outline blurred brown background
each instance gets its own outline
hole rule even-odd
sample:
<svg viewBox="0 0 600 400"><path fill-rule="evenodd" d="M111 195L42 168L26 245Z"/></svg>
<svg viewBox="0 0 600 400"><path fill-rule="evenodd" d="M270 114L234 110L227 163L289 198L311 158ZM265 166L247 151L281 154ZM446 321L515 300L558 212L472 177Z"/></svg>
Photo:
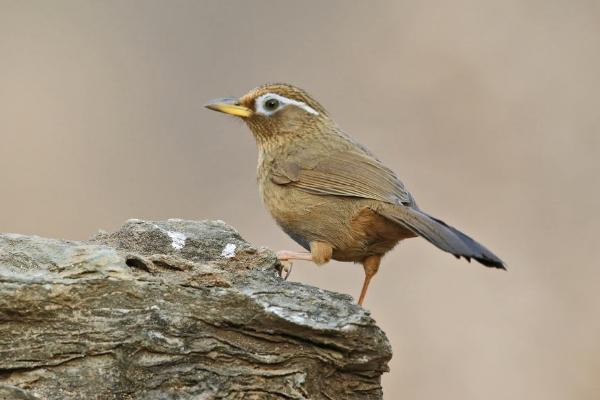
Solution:
<svg viewBox="0 0 600 400"><path fill-rule="evenodd" d="M242 123L202 108L209 98L241 94L263 82L286 81L307 89L327 107L337 122L399 174L424 210L457 226L486 244L509 263L508 273L460 262L419 239L405 242L390 254L372 285L366 305L391 339L395 355L383 382L386 399L597 399L600 392L600 266L598 262L600 143L600 4L596 1L391 1L387 2L255 1L0 1L0 230L76 239L88 238L99 228L113 230L129 218L223 219L237 228L247 240L276 249L297 249L264 212L255 184L256 151L252 136ZM321 268L297 261L291 279L356 296L364 273L358 265L334 263Z"/></svg>

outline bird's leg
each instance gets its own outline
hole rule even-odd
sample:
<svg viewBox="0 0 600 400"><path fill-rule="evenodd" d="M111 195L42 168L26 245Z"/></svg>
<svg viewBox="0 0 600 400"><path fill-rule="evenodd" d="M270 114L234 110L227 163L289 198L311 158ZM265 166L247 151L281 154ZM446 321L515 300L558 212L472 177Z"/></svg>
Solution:
<svg viewBox="0 0 600 400"><path fill-rule="evenodd" d="M332 246L327 243L318 241L312 241L310 244L310 252L298 252L284 250L276 252L278 260L282 261L299 260L312 261L320 265L331 260L333 251Z"/></svg>
<svg viewBox="0 0 600 400"><path fill-rule="evenodd" d="M278 260L282 261L299 260L303 260L312 261L312 254L309 252L297 252L291 251L284 250L276 252Z"/></svg>
<svg viewBox="0 0 600 400"><path fill-rule="evenodd" d="M368 289L369 284L372 278L378 271L381 259L381 256L377 255L372 255L374 256L369 256L365 258L362 262L365 273L365 276L362 288L358 302L359 305L362 305Z"/></svg>
<svg viewBox="0 0 600 400"><path fill-rule="evenodd" d="M283 266L280 276L287 280L291 272L292 266L292 260L301 260L312 261L319 265L326 263L332 259L333 249L331 245L327 243L318 241L314 241L310 243L311 252L298 252L283 250L277 252L277 258ZM283 276L284 269L286 274Z"/></svg>

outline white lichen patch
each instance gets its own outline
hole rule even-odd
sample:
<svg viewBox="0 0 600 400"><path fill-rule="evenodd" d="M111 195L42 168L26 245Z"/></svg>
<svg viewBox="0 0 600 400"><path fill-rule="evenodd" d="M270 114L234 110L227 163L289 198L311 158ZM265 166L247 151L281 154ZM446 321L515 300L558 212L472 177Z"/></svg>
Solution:
<svg viewBox="0 0 600 400"><path fill-rule="evenodd" d="M236 244L228 243L224 248L222 251L221 256L227 258L231 258L235 256L236 248L238 246L234 245Z"/></svg>
<svg viewBox="0 0 600 400"><path fill-rule="evenodd" d="M167 231L167 233L172 240L172 244L171 242L172 247L178 250L181 250L185 245L187 237L182 233L178 232L171 231Z"/></svg>

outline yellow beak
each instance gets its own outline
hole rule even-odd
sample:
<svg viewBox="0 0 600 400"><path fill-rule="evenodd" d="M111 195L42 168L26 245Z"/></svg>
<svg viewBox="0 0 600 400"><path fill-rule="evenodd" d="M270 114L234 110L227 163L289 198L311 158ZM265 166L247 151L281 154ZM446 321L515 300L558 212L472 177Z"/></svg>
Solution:
<svg viewBox="0 0 600 400"><path fill-rule="evenodd" d="M239 100L235 98L221 98L210 101L205 107L212 110L217 111L236 116L244 118L249 117L254 113L250 108L248 108L239 104Z"/></svg>

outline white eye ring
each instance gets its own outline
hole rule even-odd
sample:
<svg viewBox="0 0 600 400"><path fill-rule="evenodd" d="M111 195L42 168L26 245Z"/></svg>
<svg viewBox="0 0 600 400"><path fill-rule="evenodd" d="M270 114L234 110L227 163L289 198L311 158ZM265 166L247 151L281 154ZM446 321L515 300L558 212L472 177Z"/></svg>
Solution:
<svg viewBox="0 0 600 400"><path fill-rule="evenodd" d="M256 113L261 115L270 116L279 110L289 105L295 106L313 115L320 115L317 111L303 102L287 98L283 96L273 93L267 93L258 97L255 102Z"/></svg>

